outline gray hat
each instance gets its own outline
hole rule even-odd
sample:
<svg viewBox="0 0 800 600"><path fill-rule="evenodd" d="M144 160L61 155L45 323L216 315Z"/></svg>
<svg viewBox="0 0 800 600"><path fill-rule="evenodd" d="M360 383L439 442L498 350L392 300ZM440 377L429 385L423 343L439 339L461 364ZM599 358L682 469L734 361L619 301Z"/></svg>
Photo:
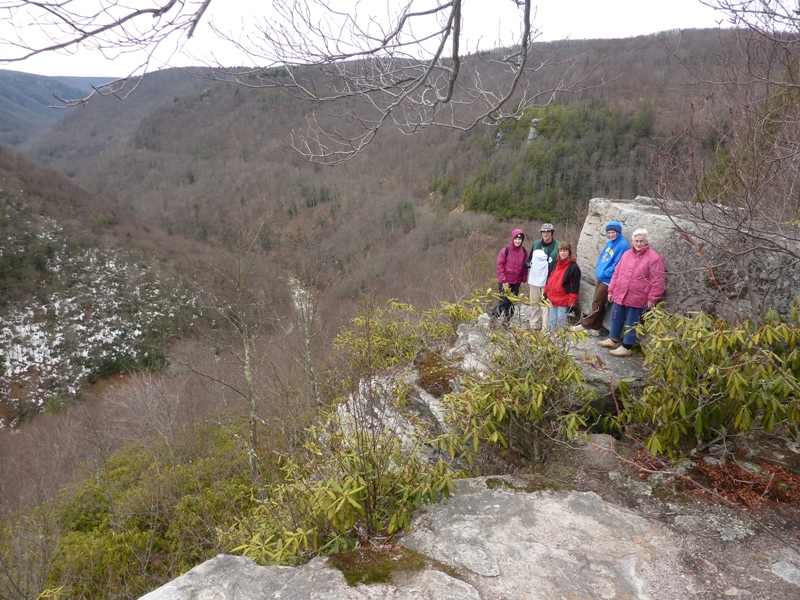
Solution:
<svg viewBox="0 0 800 600"><path fill-rule="evenodd" d="M550 223L543 223L540 229L540 232L550 231L554 231L555 230L554 226Z"/></svg>

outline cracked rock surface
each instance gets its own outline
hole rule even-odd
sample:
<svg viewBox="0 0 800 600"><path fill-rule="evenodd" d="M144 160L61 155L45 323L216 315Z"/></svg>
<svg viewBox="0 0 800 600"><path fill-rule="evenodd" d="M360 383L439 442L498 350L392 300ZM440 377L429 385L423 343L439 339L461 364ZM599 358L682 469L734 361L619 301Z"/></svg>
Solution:
<svg viewBox="0 0 800 600"><path fill-rule="evenodd" d="M449 498L420 511L399 543L433 558L442 566L404 574L391 584L348 586L342 574L320 557L301 567L261 567L244 558L220 555L142 598L148 600L243 600L290 599L395 600L650 599L657 600L738 598L780 600L796 600L800 595L800 553L796 550L800 524L777 516L769 517L770 533L742 512L685 498L657 499L648 483L636 480L612 453L597 450L614 443L604 436L595 436L594 443L572 451L581 467L569 473L570 490L537 489L535 478L523 476L484 477L459 481L459 489Z"/></svg>

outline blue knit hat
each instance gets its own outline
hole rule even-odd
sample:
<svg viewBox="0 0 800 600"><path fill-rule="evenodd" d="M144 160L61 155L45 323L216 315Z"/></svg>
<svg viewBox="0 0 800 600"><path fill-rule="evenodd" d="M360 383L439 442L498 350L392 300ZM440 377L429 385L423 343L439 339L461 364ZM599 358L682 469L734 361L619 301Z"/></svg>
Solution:
<svg viewBox="0 0 800 600"><path fill-rule="evenodd" d="M622 233L622 226L620 222L616 221L610 221L606 226L605 231L613 230L620 234Z"/></svg>

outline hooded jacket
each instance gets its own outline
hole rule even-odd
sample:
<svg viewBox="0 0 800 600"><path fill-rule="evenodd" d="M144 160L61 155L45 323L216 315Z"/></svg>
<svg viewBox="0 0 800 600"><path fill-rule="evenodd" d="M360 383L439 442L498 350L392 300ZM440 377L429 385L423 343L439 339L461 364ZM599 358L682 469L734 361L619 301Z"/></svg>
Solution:
<svg viewBox="0 0 800 600"><path fill-rule="evenodd" d="M608 240L600 254L596 265L595 274L597 280L609 285L614 272L617 265L626 251L630 249L629 243L619 230L615 240Z"/></svg>
<svg viewBox="0 0 800 600"><path fill-rule="evenodd" d="M516 229L512 232L509 245L501 249L496 262L496 270L498 283L518 284L527 281L527 270L526 266L527 258L527 252L522 244L518 247L515 246L513 240L518 235L522 235L524 244L524 232L520 229Z"/></svg>
<svg viewBox="0 0 800 600"><path fill-rule="evenodd" d="M657 303L663 296L665 291L665 267L662 257L647 244L638 255L633 248L626 251L617 265L609 285L609 293L612 297L614 303L635 308L645 308L649 302Z"/></svg>
<svg viewBox="0 0 800 600"><path fill-rule="evenodd" d="M547 281L544 291L545 295L553 306L564 306L573 307L577 304L581 273L580 269L577 264L575 255L565 259L559 257L557 261L554 269Z"/></svg>

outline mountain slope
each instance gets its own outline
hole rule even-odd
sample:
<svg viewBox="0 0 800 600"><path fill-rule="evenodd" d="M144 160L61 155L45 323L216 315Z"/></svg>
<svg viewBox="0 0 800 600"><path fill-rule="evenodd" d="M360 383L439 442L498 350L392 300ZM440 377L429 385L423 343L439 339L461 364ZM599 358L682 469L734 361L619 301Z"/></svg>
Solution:
<svg viewBox="0 0 800 600"><path fill-rule="evenodd" d="M525 212L510 210L496 214L524 216L523 222L554 218L568 220L567 236L573 239L591 196L617 197L647 193L648 152L687 122L692 102L704 94L672 51L679 46L685 62L697 65L719 48L719 31L701 30L617 40L565 41L558 50L563 56L579 54L586 63L599 65L590 83L608 82L579 96L558 97L557 104L584 103L592 115L613 110L615 127L630 128L641 107L653 106L652 125L642 128L634 149L625 139L567 155L537 181L569 179L572 156L583 156L592 162L580 168L596 173L585 186L565 193L555 211L531 194L548 193L539 186L517 187L532 172L531 157L524 156L524 136L515 144L498 145L499 128L478 128L468 133L430 129L409 137L389 129L381 131L364 154L337 168L306 163L290 148L289 137L304 126L314 106L273 90L247 89L198 78L174 68L146 76L135 93L125 101L99 97L21 146L34 159L62 172L99 196L119 220L131 219L197 240L218 241L239 223L257 218L265 220L264 245L270 259L294 270L309 270L341 283L343 295L357 296L378 286L388 294L409 293L398 277L434 277L450 252L480 228L473 217L450 214L463 202L474 178L485 173L498 179L480 194L500 194L511 204L524 202ZM505 241L505 227L494 227L491 245ZM496 206L493 198L483 199L475 208ZM555 50L555 45L541 45L543 51Z"/></svg>
<svg viewBox="0 0 800 600"><path fill-rule="evenodd" d="M131 214L151 222L166 224L176 230L208 229L208 224L225 216L229 202L259 203L265 195L279 197L284 213L305 202L310 187L358 190L365 179L389 182L398 192L419 199L426 197L436 181L446 181L446 209L452 209L461 202L462 191L476 170L492 168L499 128L478 128L470 132L428 131L407 138L385 128L364 154L339 170L306 164L290 149L289 136L304 128L311 111L324 120L325 109L275 91L236 87L198 78L174 69L148 75L124 104L113 98L98 98L24 145L24 151L112 201ZM557 97L556 104L583 103L596 113L601 109L613 112L621 127L627 127L642 106L653 106L652 125L642 131L661 140L686 126L693 104L702 98L705 90L684 66L699 67L721 47L717 30L697 30L616 40L581 40L535 46L541 53L555 52L558 60L577 55L583 65L597 65L584 93ZM593 170L627 167L629 149L624 144L617 155L595 158L596 148L586 154ZM630 185L620 187L619 178L601 179L587 195L612 196L631 193ZM543 72L524 85L547 88L556 72ZM487 82L500 75L488 61L485 76ZM563 177L566 163L554 177ZM613 144L597 147L606 153ZM634 161L646 165L646 156ZM578 199L585 205L589 197Z"/></svg>
<svg viewBox="0 0 800 600"><path fill-rule="evenodd" d="M0 142L12 145L18 145L33 135L50 127L66 115L69 111L56 108L59 104L54 94L64 98L74 98L84 96L91 87L91 82L99 82L91 78L57 78L45 77L9 70L0 70Z"/></svg>
<svg viewBox="0 0 800 600"><path fill-rule="evenodd" d="M95 210L100 208L92 196L51 171L37 167L9 149L0 148L0 284L0 426L17 423L49 407L53 410L78 398L85 383L127 368L157 368L168 361L162 344L191 323L198 311L196 294L152 257L142 261L141 248L152 247L146 234L138 234L139 244L120 244L128 235L114 236L115 222Z"/></svg>

